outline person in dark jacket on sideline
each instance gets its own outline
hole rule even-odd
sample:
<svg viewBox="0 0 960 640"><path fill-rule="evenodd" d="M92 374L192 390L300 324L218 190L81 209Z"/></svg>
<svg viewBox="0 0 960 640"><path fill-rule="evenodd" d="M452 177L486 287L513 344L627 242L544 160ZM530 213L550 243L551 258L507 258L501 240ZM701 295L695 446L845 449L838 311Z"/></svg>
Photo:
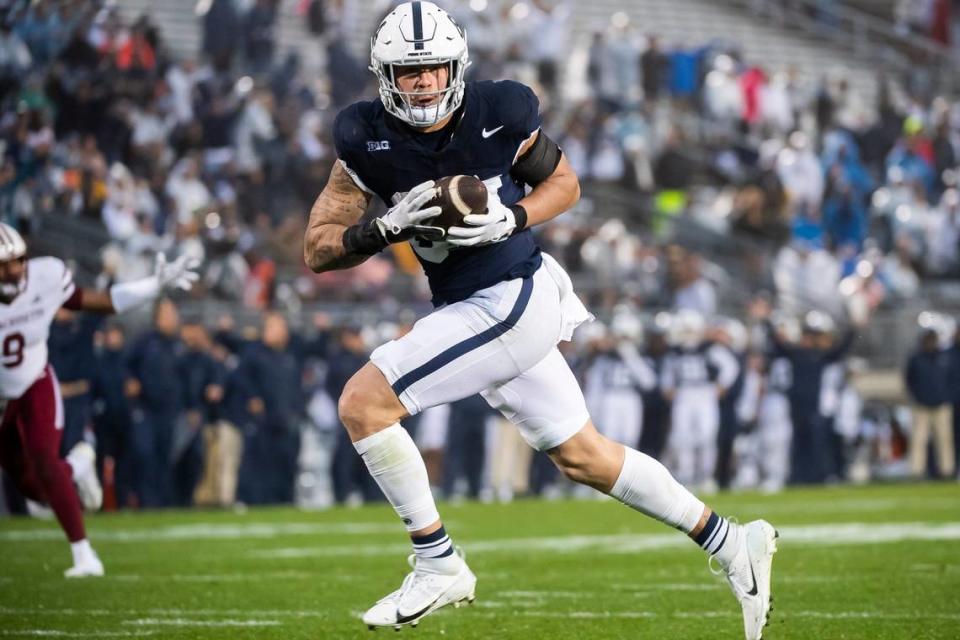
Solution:
<svg viewBox="0 0 960 640"><path fill-rule="evenodd" d="M300 424L305 415L306 407L302 384L302 359L291 347L291 337L285 317L275 312L267 312L264 317L261 341L250 345L242 356L242 373L253 395L248 404L256 422L256 431L251 441L247 440L248 455L244 461L249 465L241 474L251 473L256 481L247 485L254 491L248 498L250 502L271 504L292 502L297 469L300 441Z"/></svg>
<svg viewBox="0 0 960 640"><path fill-rule="evenodd" d="M938 334L932 329L926 329L921 333L918 349L909 356L905 371L905 384L913 402L910 447L911 471L915 478L925 477L927 472L927 454L931 431L937 453L937 464L939 475L945 478L953 477L955 469L955 458L952 417L952 402L955 391L951 386L953 376L950 354L940 348Z"/></svg>
<svg viewBox="0 0 960 640"><path fill-rule="evenodd" d="M103 481L105 494L110 494L109 487L113 486L113 499L120 508L130 505L135 496L133 461L131 457L130 441L132 424L130 404L125 392L125 384L127 377L125 345L125 336L121 326L114 324L109 326L103 331L102 347L96 356L91 390L92 402L92 416L96 441L98 472ZM105 507L109 505L105 495Z"/></svg>
<svg viewBox="0 0 960 640"><path fill-rule="evenodd" d="M180 418L173 462L174 470L174 503L179 506L189 506L193 501L193 495L202 475L204 451L204 443L201 433L202 429L211 422L210 412L223 398L223 388L219 368L209 352L210 340L205 328L199 321L189 321L182 326L181 337L185 349L178 362L179 373L183 387L183 413Z"/></svg>
<svg viewBox="0 0 960 640"><path fill-rule="evenodd" d="M178 339L179 317L176 305L168 298L158 301L154 311L154 329L144 334L132 345L127 362L128 375L126 390L132 404L134 415L131 437L132 461L135 472L135 487L140 506L148 508L170 506L173 501L173 483L171 459L173 440L178 418L182 409L183 387L178 368L178 362L181 344Z"/></svg>

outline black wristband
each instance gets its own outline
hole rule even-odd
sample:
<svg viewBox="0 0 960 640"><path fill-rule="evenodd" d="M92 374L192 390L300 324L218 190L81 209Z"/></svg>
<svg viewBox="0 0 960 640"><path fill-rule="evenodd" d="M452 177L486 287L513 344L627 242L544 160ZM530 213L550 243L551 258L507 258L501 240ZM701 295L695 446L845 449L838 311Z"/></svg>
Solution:
<svg viewBox="0 0 960 640"><path fill-rule="evenodd" d="M342 243L345 251L349 254L370 256L380 252L388 245L387 241L375 226L375 219L365 223L353 225L347 228L342 237Z"/></svg>
<svg viewBox="0 0 960 640"><path fill-rule="evenodd" d="M521 232L526 228L527 222L527 213L524 207L518 204L513 204L508 207L514 214L516 225L511 235Z"/></svg>

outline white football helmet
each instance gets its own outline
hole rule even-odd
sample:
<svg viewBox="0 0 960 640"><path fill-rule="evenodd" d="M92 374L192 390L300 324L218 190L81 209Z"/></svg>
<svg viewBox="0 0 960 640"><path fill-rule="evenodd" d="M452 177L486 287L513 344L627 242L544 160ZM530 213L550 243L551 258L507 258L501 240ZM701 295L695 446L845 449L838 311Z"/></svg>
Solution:
<svg viewBox="0 0 960 640"><path fill-rule="evenodd" d="M683 309L674 314L670 330L673 344L685 349L695 349L704 341L706 328L706 322L703 316L695 310Z"/></svg>
<svg viewBox="0 0 960 640"><path fill-rule="evenodd" d="M13 260L24 258L26 254L26 244L20 233L13 227L5 223L0 222L0 262L7 262ZM23 289L25 284L25 278L21 277L18 283L0 283L0 295L8 299L12 298L19 294Z"/></svg>
<svg viewBox="0 0 960 640"><path fill-rule="evenodd" d="M732 351L737 354L745 352L749 344L749 336L746 327L738 320L734 318L724 317L719 317L714 319L713 323L713 328L718 332L723 343Z"/></svg>
<svg viewBox="0 0 960 640"><path fill-rule="evenodd" d="M466 34L460 25L446 12L431 2L414 1L400 4L384 18L371 40L371 70L378 77L381 101L388 112L410 125L421 128L436 124L454 112L462 102L465 88L464 75L469 64ZM437 92L437 102L427 106L413 106L411 97L418 94L402 92L396 83L396 67L448 64L447 87Z"/></svg>
<svg viewBox="0 0 960 640"><path fill-rule="evenodd" d="M818 310L812 310L805 315L803 321L803 331L813 333L832 333L835 328L835 324L832 318L827 314Z"/></svg>
<svg viewBox="0 0 960 640"><path fill-rule="evenodd" d="M13 227L5 223L0 222L0 262L4 262L16 259L23 258L26 254L26 245L20 233Z"/></svg>
<svg viewBox="0 0 960 640"><path fill-rule="evenodd" d="M643 325L635 311L628 307L621 306L614 310L614 313L611 321L610 330L615 339L638 343L643 342Z"/></svg>

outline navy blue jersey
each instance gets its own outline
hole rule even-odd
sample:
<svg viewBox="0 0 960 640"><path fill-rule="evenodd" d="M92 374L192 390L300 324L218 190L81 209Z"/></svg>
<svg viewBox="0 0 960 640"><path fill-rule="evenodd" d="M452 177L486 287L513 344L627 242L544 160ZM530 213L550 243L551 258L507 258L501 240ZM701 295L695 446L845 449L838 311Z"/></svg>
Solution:
<svg viewBox="0 0 960 640"><path fill-rule="evenodd" d="M338 156L347 170L361 188L378 196L390 207L412 188L425 181L453 175L475 175L484 181L489 191L498 195L502 203L509 206L524 196L524 186L510 175L510 169L523 142L540 127L539 102L528 86L512 81L482 81L466 83L461 116L449 142L437 151L425 137L386 112L380 100L355 103L339 113L334 123L333 134ZM528 229L499 242L481 247L461 248L442 242L430 242L414 239L411 244L428 277L435 306L465 299L477 291L503 281L532 275L541 265L540 250Z"/></svg>

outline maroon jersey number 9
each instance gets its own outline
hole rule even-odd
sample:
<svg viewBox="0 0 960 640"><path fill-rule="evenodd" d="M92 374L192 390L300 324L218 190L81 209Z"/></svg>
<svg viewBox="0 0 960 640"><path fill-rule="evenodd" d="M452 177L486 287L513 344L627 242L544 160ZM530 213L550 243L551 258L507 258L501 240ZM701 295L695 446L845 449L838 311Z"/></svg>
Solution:
<svg viewBox="0 0 960 640"><path fill-rule="evenodd" d="M4 338L2 348L3 366L6 368L13 368L20 365L24 359L24 354L25 338L21 333L16 332L8 335Z"/></svg>

